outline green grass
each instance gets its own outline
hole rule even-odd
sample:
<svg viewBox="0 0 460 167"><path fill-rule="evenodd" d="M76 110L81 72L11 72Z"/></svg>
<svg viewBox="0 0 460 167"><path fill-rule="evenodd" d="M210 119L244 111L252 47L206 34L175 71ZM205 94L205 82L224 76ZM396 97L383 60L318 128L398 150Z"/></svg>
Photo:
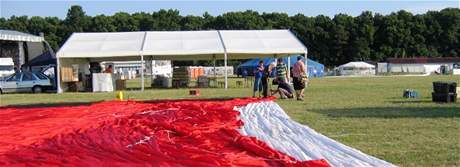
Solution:
<svg viewBox="0 0 460 167"><path fill-rule="evenodd" d="M366 153L402 166L460 166L460 103L450 104L439 104L431 102L432 81L451 80L459 82L460 76L430 76L428 77L384 77L362 78L334 78L312 79L310 86L306 91L306 100L302 102L291 100L276 100L294 120L307 125L323 134ZM114 99L116 93L65 93L63 94L12 94L0 95L0 105L16 105L35 106L73 104ZM188 89L178 89L148 90L144 92L136 91L126 91L125 95L132 99L146 100L157 99L196 98L222 98L252 96L250 88L232 88L227 91L220 89L201 89L201 97L193 97L188 95ZM422 97L416 99L405 99L401 97L404 89L416 89ZM127 84L131 87L138 87L138 81L131 81ZM230 87L235 87L233 79Z"/></svg>

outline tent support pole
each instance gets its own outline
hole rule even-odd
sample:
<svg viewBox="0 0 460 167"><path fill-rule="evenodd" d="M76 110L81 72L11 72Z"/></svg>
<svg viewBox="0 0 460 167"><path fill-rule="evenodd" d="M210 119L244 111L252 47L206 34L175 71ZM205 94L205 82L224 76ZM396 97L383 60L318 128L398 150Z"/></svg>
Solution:
<svg viewBox="0 0 460 167"><path fill-rule="evenodd" d="M140 69L141 73L141 91L144 91L144 58L142 54L141 56L141 71Z"/></svg>
<svg viewBox="0 0 460 167"><path fill-rule="evenodd" d="M60 58L57 57L56 60L56 66L57 70L56 68L57 72L56 77L55 77L57 81L56 83L57 85L56 84L57 88L57 92L58 94L63 93L63 91L61 87L61 82L60 67Z"/></svg>
<svg viewBox="0 0 460 167"><path fill-rule="evenodd" d="M213 70L214 78L216 79L217 78L216 71L216 57L214 53L213 55Z"/></svg>
<svg viewBox="0 0 460 167"><path fill-rule="evenodd" d="M289 77L287 78L290 78L291 74L291 60L290 62L291 58L291 55L288 55L288 59L287 62L288 60L287 64L288 68L287 70L287 74ZM290 80L288 80L288 83L290 83Z"/></svg>
<svg viewBox="0 0 460 167"><path fill-rule="evenodd" d="M225 78L225 90L229 89L228 88L228 79L227 64L227 50L221 34L219 30L217 30L217 32L219 36L221 42L224 50L224 68L225 72L224 70Z"/></svg>
<svg viewBox="0 0 460 167"><path fill-rule="evenodd" d="M224 66L225 66L224 68L225 72L224 70L225 76L225 90L229 89L228 88L228 77L227 62L227 54L225 51L224 56Z"/></svg>
<svg viewBox="0 0 460 167"><path fill-rule="evenodd" d="M140 55L141 57L141 91L144 91L144 56L143 54L145 53L143 53L145 45L145 41L147 34L147 32L144 32L144 35L141 47Z"/></svg>
<svg viewBox="0 0 460 167"><path fill-rule="evenodd" d="M308 60L307 56L308 52L309 51L305 50L304 57L304 62L305 60L304 64L305 68L305 72L308 78L309 74L308 67L307 66Z"/></svg>
<svg viewBox="0 0 460 167"><path fill-rule="evenodd" d="M151 81L152 81L154 76L153 75L153 66L154 68L153 63L154 59L153 61L153 55L152 57L151 55L150 60L151 66L150 64L151 67L149 72L151 77ZM156 65L156 62L155 63Z"/></svg>

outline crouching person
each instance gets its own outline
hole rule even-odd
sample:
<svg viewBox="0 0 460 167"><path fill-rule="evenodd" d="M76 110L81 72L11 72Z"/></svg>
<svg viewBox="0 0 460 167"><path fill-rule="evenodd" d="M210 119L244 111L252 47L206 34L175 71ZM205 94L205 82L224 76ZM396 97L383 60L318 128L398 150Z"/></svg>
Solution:
<svg viewBox="0 0 460 167"><path fill-rule="evenodd" d="M278 90L280 94L281 99L290 98L290 99L294 97L293 91L291 86L286 82L280 82L278 85Z"/></svg>
<svg viewBox="0 0 460 167"><path fill-rule="evenodd" d="M278 85L278 88L274 91L271 93L274 94L278 93L280 94L280 98L284 99L287 98L293 98L293 91L291 87L288 82L289 81L289 77L287 74L287 68L285 64L284 63L282 58L280 58L277 60L276 71L276 77L274 81L274 83Z"/></svg>

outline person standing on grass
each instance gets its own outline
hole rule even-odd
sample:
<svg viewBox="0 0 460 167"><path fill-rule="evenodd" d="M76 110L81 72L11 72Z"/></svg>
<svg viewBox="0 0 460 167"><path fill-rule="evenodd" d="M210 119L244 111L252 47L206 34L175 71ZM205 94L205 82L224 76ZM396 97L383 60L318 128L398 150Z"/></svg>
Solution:
<svg viewBox="0 0 460 167"><path fill-rule="evenodd" d="M254 72L255 79L254 83L253 96L254 98L257 91L259 92L258 98L259 97L261 97L262 87L262 78L264 71L264 63L261 59L258 64L255 71Z"/></svg>
<svg viewBox="0 0 460 167"><path fill-rule="evenodd" d="M297 57L297 62L295 63L292 71L293 77L293 81L294 89L296 93L297 100L303 100L304 96L305 80L307 75L305 69L305 65L302 60L302 57L300 56Z"/></svg>
<svg viewBox="0 0 460 167"><path fill-rule="evenodd" d="M272 73L272 70L275 66L275 64L271 63L270 64L267 69L266 67L264 70L263 75L261 81L262 79L262 87L263 93L263 97L268 97L269 95L268 79L270 78L270 74Z"/></svg>

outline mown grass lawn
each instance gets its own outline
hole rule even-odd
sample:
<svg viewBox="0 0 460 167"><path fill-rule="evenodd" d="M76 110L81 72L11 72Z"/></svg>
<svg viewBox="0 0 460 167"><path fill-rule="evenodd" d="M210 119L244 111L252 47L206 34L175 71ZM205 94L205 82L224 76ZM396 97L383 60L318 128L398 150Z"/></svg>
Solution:
<svg viewBox="0 0 460 167"><path fill-rule="evenodd" d="M285 100L276 100L294 120L311 127L323 134L366 153L402 166L460 166L460 103L448 104L431 103L432 81L445 80L460 82L460 76L430 76L428 77L383 77L361 78L331 78L313 79L306 93L305 101ZM65 93L63 94L12 94L0 95L0 105L42 106L49 105L67 105L114 99L116 93ZM226 91L222 89L201 89L201 97L193 97L188 95L188 89L148 90L144 92L136 91L128 91L124 93L127 98L143 100L189 98L226 98L250 96L252 91L248 88L232 88ZM416 99L406 99L402 98L403 89L413 89L419 92L421 97ZM138 85L131 82L130 87Z"/></svg>

